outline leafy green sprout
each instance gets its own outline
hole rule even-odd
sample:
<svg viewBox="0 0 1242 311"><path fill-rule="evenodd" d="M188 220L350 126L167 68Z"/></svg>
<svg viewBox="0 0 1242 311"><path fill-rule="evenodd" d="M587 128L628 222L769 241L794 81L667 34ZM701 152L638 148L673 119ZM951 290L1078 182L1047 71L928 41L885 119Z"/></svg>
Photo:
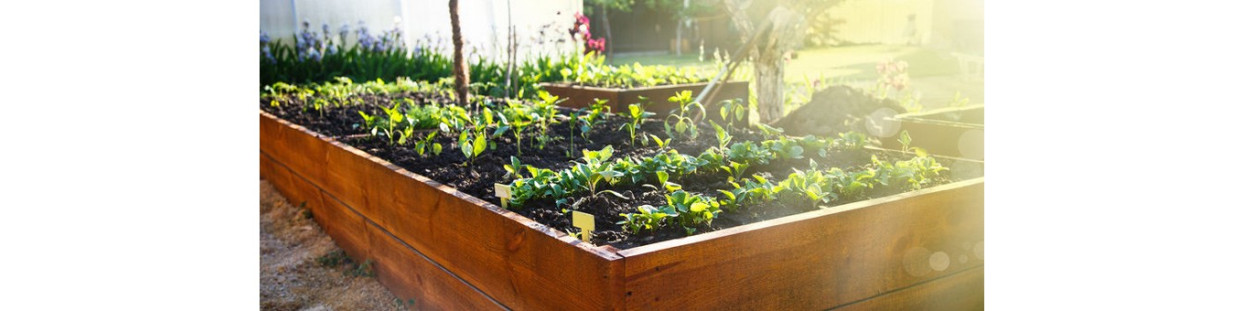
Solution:
<svg viewBox="0 0 1242 311"><path fill-rule="evenodd" d="M910 152L910 144L912 140L907 130L902 130L902 131L898 140L902 147L902 152Z"/></svg>
<svg viewBox="0 0 1242 311"><path fill-rule="evenodd" d="M735 121L740 123L744 120L748 111L746 105L743 101L736 99L722 101L721 107L719 111L721 116L721 120L725 122L725 126L732 128L735 128Z"/></svg>
<svg viewBox="0 0 1242 311"><path fill-rule="evenodd" d="M460 150L466 158L469 165L473 165L474 161L479 155L485 151L487 146L486 135L478 132L462 132L459 137L458 144Z"/></svg>
<svg viewBox="0 0 1242 311"><path fill-rule="evenodd" d="M692 140L698 137L697 125L691 117L689 108L698 108L700 115L705 115L705 110L701 103L695 102L690 91L682 91L671 97L670 96L669 101L678 104L679 107L673 111L665 119L664 123L666 134L670 137L678 136L683 137L688 137Z"/></svg>
<svg viewBox="0 0 1242 311"><path fill-rule="evenodd" d="M638 213L623 213L619 215L625 219L616 223L622 225L628 232L636 234L646 231L653 231L661 225L665 219L669 217L670 215L650 205L643 205L638 207Z"/></svg>
<svg viewBox="0 0 1242 311"><path fill-rule="evenodd" d="M640 96L640 103L637 103L628 105L629 114L628 115L629 122L621 126L621 129L627 130L631 139L630 144L634 146L637 128L640 128L644 120L648 115L644 107L645 106L642 102L646 98Z"/></svg>
<svg viewBox="0 0 1242 311"><path fill-rule="evenodd" d="M437 157L442 151L442 145L438 143L433 142L434 137L440 132L432 131L417 142L415 144L415 150L420 156L424 156L429 148Z"/></svg>
<svg viewBox="0 0 1242 311"><path fill-rule="evenodd" d="M717 150L723 151L727 150L727 147L732 138L732 137L724 128L717 124L713 121L709 121L713 127L715 131L718 142Z"/></svg>

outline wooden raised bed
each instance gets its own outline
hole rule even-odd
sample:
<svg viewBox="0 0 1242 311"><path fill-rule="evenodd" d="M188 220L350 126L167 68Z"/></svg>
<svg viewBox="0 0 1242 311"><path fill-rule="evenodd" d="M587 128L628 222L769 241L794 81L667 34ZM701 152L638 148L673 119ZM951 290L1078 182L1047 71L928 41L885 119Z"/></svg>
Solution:
<svg viewBox="0 0 1242 311"><path fill-rule="evenodd" d="M608 100L607 104L614 112L623 114L627 113L627 105L639 102L639 96L647 97L650 103L647 107L647 111L656 113L657 117L663 118L670 111L678 107L676 103L669 102L668 98L673 96L678 92L689 90L697 96L705 88L708 83L699 83L631 88L606 88L565 84L541 83L541 87L550 94L568 99L559 105L566 107L577 108L588 107L596 98ZM718 84L719 90L714 98L718 101L737 98L746 101L749 97L749 85L747 81L735 81ZM708 116L714 120L720 121L719 109L715 102L710 105L705 104Z"/></svg>
<svg viewBox="0 0 1242 311"><path fill-rule="evenodd" d="M260 111L260 173L294 204L304 202L328 234L356 260L373 259L379 280L401 299L415 298L420 309L631 310L672 309L844 309L897 308L966 309L981 308L983 299L983 177L974 179L624 250L581 243L568 235L404 169L342 143Z"/></svg>
<svg viewBox="0 0 1242 311"><path fill-rule="evenodd" d="M902 114L895 117L900 124L900 129L908 131L912 140L911 146L923 148L933 154L979 160L984 160L984 106L970 106L968 107L938 109L925 112L910 114ZM899 134L880 139L883 147L891 149L900 149Z"/></svg>

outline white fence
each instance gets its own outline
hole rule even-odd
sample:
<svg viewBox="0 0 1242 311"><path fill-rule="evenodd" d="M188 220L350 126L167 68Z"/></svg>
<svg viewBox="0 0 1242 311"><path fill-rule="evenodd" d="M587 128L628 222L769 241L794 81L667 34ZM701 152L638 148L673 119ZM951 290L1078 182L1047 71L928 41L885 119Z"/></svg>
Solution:
<svg viewBox="0 0 1242 311"><path fill-rule="evenodd" d="M360 22L366 26L370 34L377 35L382 31L398 27L402 30L407 46L427 45L446 51L451 47L451 32L447 0L260 0L261 10L260 30L274 38L289 42L302 28L303 21L308 22L312 31L321 32L325 23L333 34L338 33L344 23L348 25L347 43L353 45ZM582 0L459 0L459 12L463 37L468 47L467 52L475 55L497 59L503 58L508 42L508 29L511 15L518 39L520 57L544 54L552 55L572 51L574 45L569 42L557 44L533 44L538 41L569 40L568 29L572 26L574 13L582 11Z"/></svg>

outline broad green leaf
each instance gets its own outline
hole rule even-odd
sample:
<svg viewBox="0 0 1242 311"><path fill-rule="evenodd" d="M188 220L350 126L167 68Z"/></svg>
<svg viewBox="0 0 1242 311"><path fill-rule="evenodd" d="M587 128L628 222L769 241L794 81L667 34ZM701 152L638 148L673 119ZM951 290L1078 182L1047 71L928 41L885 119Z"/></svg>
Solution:
<svg viewBox="0 0 1242 311"><path fill-rule="evenodd" d="M474 156L478 156L486 149L487 145L486 139L485 135L476 135L473 145L473 152Z"/></svg>

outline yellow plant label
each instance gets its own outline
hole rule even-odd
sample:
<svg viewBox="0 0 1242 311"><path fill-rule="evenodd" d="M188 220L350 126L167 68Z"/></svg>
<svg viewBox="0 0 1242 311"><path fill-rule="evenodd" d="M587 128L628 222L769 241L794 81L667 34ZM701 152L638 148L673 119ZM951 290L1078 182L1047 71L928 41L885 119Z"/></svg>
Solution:
<svg viewBox="0 0 1242 311"><path fill-rule="evenodd" d="M495 190L495 194L501 201L503 208L508 208L507 204L511 196L510 193L510 187L502 184L497 183L494 184Z"/></svg>
<svg viewBox="0 0 1242 311"><path fill-rule="evenodd" d="M595 229L595 217L590 214L577 211L573 211L572 216L573 226L580 228L582 232L580 238L582 240L589 243L590 239L590 232Z"/></svg>

